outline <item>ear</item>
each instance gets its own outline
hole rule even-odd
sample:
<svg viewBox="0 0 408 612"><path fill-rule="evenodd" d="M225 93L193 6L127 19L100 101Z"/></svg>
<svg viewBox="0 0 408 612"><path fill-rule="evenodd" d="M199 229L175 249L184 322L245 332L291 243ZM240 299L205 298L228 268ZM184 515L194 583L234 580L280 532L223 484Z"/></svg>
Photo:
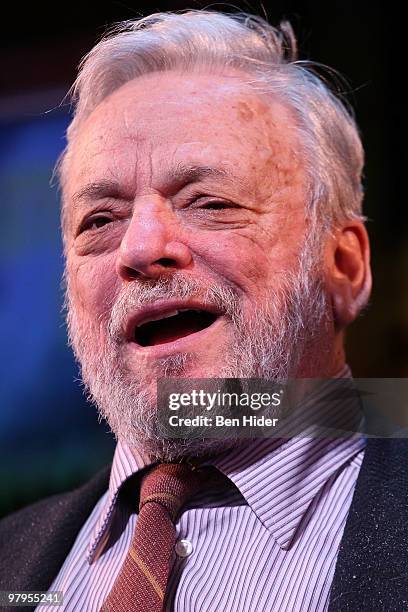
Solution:
<svg viewBox="0 0 408 612"><path fill-rule="evenodd" d="M332 299L334 319L338 329L342 329L351 323L366 305L370 296L372 283L370 265L370 251L368 234L362 221L352 220L335 230L329 238L325 246L325 274L327 287Z"/></svg>

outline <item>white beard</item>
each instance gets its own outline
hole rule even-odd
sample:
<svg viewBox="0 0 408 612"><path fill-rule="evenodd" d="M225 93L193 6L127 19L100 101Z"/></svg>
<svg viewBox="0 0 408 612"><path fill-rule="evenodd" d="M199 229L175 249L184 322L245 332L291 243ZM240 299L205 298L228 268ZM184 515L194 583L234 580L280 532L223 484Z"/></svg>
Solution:
<svg viewBox="0 0 408 612"><path fill-rule="evenodd" d="M269 380L284 380L296 376L310 347L318 341L320 357L326 360L325 347L330 341L333 324L331 309L318 274L314 268L316 245L306 244L299 258L298 272L287 277L284 286L268 292L269 302L261 306L250 318L243 316L239 296L235 289L215 284L209 287L203 287L178 273L158 280L136 281L126 287L113 304L108 320L104 323L79 318L72 300L68 278L67 295L69 340L81 367L82 379L90 401L96 404L101 417L107 420L116 437L137 448L153 459L171 461L184 457L196 457L211 454L240 444L238 438L222 439L164 439L158 434L157 401L154 382L158 377L188 377L188 370L193 356L183 353L160 359L149 373L127 369L120 356L120 339L123 322L127 314L143 304L151 303L159 299L200 297L224 311L233 331L233 340L218 363L210 370L202 373L201 378L261 378ZM103 346L94 339L105 338Z"/></svg>

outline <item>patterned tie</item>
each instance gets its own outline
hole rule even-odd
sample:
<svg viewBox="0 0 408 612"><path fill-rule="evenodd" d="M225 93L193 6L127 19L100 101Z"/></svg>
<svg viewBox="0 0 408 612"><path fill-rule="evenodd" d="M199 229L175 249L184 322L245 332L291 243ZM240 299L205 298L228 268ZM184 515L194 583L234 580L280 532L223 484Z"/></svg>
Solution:
<svg viewBox="0 0 408 612"><path fill-rule="evenodd" d="M126 558L110 592L102 607L100 612L162 612L172 554L176 538L175 520L182 506L204 485L210 474L210 469L198 469L186 463L163 463L154 467L142 479L140 495L139 514L134 534Z"/></svg>

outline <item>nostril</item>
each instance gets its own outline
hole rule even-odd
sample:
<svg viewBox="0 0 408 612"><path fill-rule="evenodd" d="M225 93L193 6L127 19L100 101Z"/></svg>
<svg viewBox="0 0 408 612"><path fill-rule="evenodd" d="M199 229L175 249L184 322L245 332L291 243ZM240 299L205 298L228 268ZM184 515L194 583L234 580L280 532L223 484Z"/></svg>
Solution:
<svg viewBox="0 0 408 612"><path fill-rule="evenodd" d="M177 262L174 259L170 258L162 258L156 261L158 262L155 263L159 264L164 267L175 267L177 266Z"/></svg>
<svg viewBox="0 0 408 612"><path fill-rule="evenodd" d="M131 267L125 266L122 268L123 272L122 273L129 279L141 278L139 277L143 275L139 272L139 271Z"/></svg>
<svg viewBox="0 0 408 612"><path fill-rule="evenodd" d="M122 265L120 267L120 275L127 280L133 280L147 277L156 278L166 269L173 269L177 267L177 261L171 258L162 258L149 265L143 266L140 265L135 267Z"/></svg>
<svg viewBox="0 0 408 612"><path fill-rule="evenodd" d="M156 278L164 273L168 273L184 266L184 262L179 260L175 257L163 257L155 259L151 258L151 259L147 256L143 259L142 257L137 258L133 261L129 258L121 256L117 262L117 269L119 276L128 281L143 278Z"/></svg>

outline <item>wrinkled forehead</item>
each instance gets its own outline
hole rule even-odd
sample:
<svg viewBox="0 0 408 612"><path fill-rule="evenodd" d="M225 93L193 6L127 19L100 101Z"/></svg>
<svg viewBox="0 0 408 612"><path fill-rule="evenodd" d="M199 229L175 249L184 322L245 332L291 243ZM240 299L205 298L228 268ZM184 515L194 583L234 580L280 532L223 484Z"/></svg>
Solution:
<svg viewBox="0 0 408 612"><path fill-rule="evenodd" d="M296 124L291 112L276 96L257 93L237 74L226 75L190 74L168 72L148 75L127 83L104 100L79 127L69 152L66 174L66 199L68 203L78 187L86 181L100 180L101 176L113 178L128 188L158 180L163 170L171 174L171 168L187 163L228 169L256 189L264 183L266 175L273 182L291 180L301 172L300 144Z"/></svg>

